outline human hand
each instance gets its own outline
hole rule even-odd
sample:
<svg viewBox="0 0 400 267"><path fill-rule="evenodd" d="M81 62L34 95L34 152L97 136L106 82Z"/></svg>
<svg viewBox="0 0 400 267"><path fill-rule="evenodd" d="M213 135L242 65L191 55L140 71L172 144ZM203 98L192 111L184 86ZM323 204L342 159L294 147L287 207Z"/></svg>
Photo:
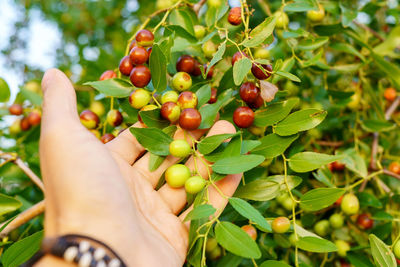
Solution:
<svg viewBox="0 0 400 267"><path fill-rule="evenodd" d="M174 189L165 184L158 191L154 189L165 170L180 159L169 156L154 173L148 170L149 155L127 129L110 142L104 145L80 123L76 106L76 96L72 85L66 76L58 70L50 69L44 76L42 83L44 95L40 148L41 169L45 187L46 210L45 219L45 236L52 237L72 233L86 235L102 241L115 250L126 262L130 266L181 266L184 262L188 246L188 225L182 222L188 211L181 213L186 203L186 193L184 188ZM232 196L241 179L241 174L229 175L215 184L227 196ZM226 121L217 121L207 134L212 135L236 132L234 126ZM223 209L228 201L213 188L209 187L209 202L218 210ZM65 265L63 262L51 257L47 257L39 264L44 266ZM198 170L203 177L208 177L208 167L197 160ZM197 140L207 131L196 130L188 133ZM195 168L193 156L185 163L193 172ZM175 135L174 139L184 139L184 133L180 128ZM139 122L131 127L143 127Z"/></svg>

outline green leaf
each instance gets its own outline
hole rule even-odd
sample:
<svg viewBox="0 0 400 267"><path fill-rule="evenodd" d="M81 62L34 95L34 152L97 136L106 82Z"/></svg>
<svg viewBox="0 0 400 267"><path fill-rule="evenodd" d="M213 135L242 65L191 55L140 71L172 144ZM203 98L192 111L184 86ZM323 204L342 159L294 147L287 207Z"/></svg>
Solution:
<svg viewBox="0 0 400 267"><path fill-rule="evenodd" d="M390 55L396 48L400 46L400 38L397 37L400 36L400 26L395 26L397 27L392 28L388 36L386 36L385 40L374 47L373 51L378 54L382 56Z"/></svg>
<svg viewBox="0 0 400 267"><path fill-rule="evenodd" d="M345 164L348 169L356 173L365 179L368 175L368 171L365 160L359 155L355 149L349 149L347 150L342 154L346 156L341 160L341 163Z"/></svg>
<svg viewBox="0 0 400 267"><path fill-rule="evenodd" d="M207 129L211 127L214 123L219 110L233 100L232 96L233 92L232 90L227 90L218 96L218 99L216 103L212 104L208 104L201 107L199 111L201 115L202 119L202 121L199 127L199 129Z"/></svg>
<svg viewBox="0 0 400 267"><path fill-rule="evenodd" d="M270 260L266 260L268 261L264 261L261 265L258 266L261 267L292 267L283 261Z"/></svg>
<svg viewBox="0 0 400 267"><path fill-rule="evenodd" d="M251 205L245 201L239 198L234 197L230 197L232 198L229 198L229 202L232 206L239 214L255 223L260 227L266 230L267 231L272 231L270 224L265 219L257 209L256 209Z"/></svg>
<svg viewBox="0 0 400 267"><path fill-rule="evenodd" d="M7 83L4 79L0 77L0 102L7 102L9 100L10 96L10 91L9 87Z"/></svg>
<svg viewBox="0 0 400 267"><path fill-rule="evenodd" d="M383 207L382 203L380 202L378 198L375 197L375 196L364 191L359 193L358 196L360 202L360 206L363 208L364 207L372 207L380 209Z"/></svg>
<svg viewBox="0 0 400 267"><path fill-rule="evenodd" d="M149 64L152 78L152 83L156 91L160 92L165 90L167 85L167 81L166 58L160 47L156 44L153 44L152 49L150 56Z"/></svg>
<svg viewBox="0 0 400 267"><path fill-rule="evenodd" d="M358 57L363 61L365 61L365 57L357 50L351 45L347 43L332 43L334 44L330 44L330 47L336 50L354 55Z"/></svg>
<svg viewBox="0 0 400 267"><path fill-rule="evenodd" d="M318 10L318 5L316 1L314 0L293 0L295 1L284 6L284 11L287 12L302 12L312 10Z"/></svg>
<svg viewBox="0 0 400 267"><path fill-rule="evenodd" d="M242 143L239 137L234 137L227 145L224 143L216 149L216 150L209 154L204 156L208 161L215 162L218 160L228 157L233 156L237 156L241 155L242 147Z"/></svg>
<svg viewBox="0 0 400 267"><path fill-rule="evenodd" d="M255 148L262 144L261 143L259 140L244 140L242 141L241 154L246 154L251 151Z"/></svg>
<svg viewBox="0 0 400 267"><path fill-rule="evenodd" d="M300 78L299 78L293 74L289 73L290 72L280 71L281 70L274 72L279 75L289 79L289 80L297 82L301 82Z"/></svg>
<svg viewBox="0 0 400 267"><path fill-rule="evenodd" d="M171 36L171 35L179 37L181 37L192 43L193 43L197 42L197 38L191 34L184 28L182 26L176 25L169 25L165 27L165 34ZM175 43L175 42L171 45L171 49L172 48Z"/></svg>
<svg viewBox="0 0 400 267"><path fill-rule="evenodd" d="M347 251L346 257L350 262L353 266L362 267L374 267L374 265L370 262L366 256L362 254L358 254L354 252L349 251L348 253Z"/></svg>
<svg viewBox="0 0 400 267"><path fill-rule="evenodd" d="M287 189L285 184L284 175L276 175L272 176L262 179L258 179L251 182L241 187L239 187L235 193L235 197L243 198L256 201L265 201L273 199L277 196L283 191ZM294 188L300 184L302 180L300 177L288 175L287 179L290 190Z"/></svg>
<svg viewBox="0 0 400 267"><path fill-rule="evenodd" d="M284 136L292 135L297 133L301 131L305 131L313 128L320 124L323 121L327 114L327 112L322 110L314 109L306 109L304 110L298 111L291 114L277 125L275 128L275 132L279 135Z"/></svg>
<svg viewBox="0 0 400 267"><path fill-rule="evenodd" d="M297 104L298 104L299 100L298 98L291 98L285 101L276 103L269 105L264 109L258 110L255 112L255 116L254 125L258 126L259 127L263 127L270 126L284 119Z"/></svg>
<svg viewBox="0 0 400 267"><path fill-rule="evenodd" d="M316 169L335 161L343 159L343 155L329 155L320 153L312 152L301 152L294 155L288 160L289 162L289 166L293 171L301 173L306 172L308 172Z"/></svg>
<svg viewBox="0 0 400 267"><path fill-rule="evenodd" d="M169 16L169 20L171 24L178 25L179 25L182 27L189 33L193 36L194 36L194 29L192 21L189 14L185 11L180 9L174 9Z"/></svg>
<svg viewBox="0 0 400 267"><path fill-rule="evenodd" d="M356 20L357 14L357 10L354 6L350 6L350 3L347 1L340 1L339 4L340 8L342 12L342 19L341 21L343 26L346 27L350 25L355 18Z"/></svg>
<svg viewBox="0 0 400 267"><path fill-rule="evenodd" d="M221 4L220 6L216 7L212 6L208 7L205 17L206 25L209 27L211 27L222 18L229 9L229 6L226 4Z"/></svg>
<svg viewBox="0 0 400 267"><path fill-rule="evenodd" d="M382 71L387 74L387 75L393 82L396 86L398 88L400 88L400 69L397 65L392 62L390 62L386 61L383 57L371 51L371 55L374 61L373 61L381 70Z"/></svg>
<svg viewBox="0 0 400 267"><path fill-rule="evenodd" d="M377 266L382 267L396 267L397 265L395 258L392 252L388 246L381 240L373 234L370 234L369 237L370 244L372 253L372 255Z"/></svg>
<svg viewBox="0 0 400 267"><path fill-rule="evenodd" d="M276 18L275 16L271 16L266 19L249 33L249 39L245 40L242 44L246 47L255 47L263 43L272 33L275 27L276 22Z"/></svg>
<svg viewBox="0 0 400 267"><path fill-rule="evenodd" d="M337 251L337 248L335 244L330 241L317 237L310 236L306 236L304 237L300 237L300 238L296 243L296 244L300 249L311 252L321 253L332 252Z"/></svg>
<svg viewBox="0 0 400 267"><path fill-rule="evenodd" d="M233 134L222 134L210 136L205 138L199 143L198 144L197 149L198 147L198 151L204 155L208 154L214 151L221 143L227 139L232 137L238 134L239 133L235 133Z"/></svg>
<svg viewBox="0 0 400 267"><path fill-rule="evenodd" d="M92 87L98 91L106 96L114 97L119 98L123 98L129 96L133 88L133 86L128 82L124 80L116 78L112 78L114 79L109 79L101 81L86 82L84 85L88 85Z"/></svg>
<svg viewBox="0 0 400 267"><path fill-rule="evenodd" d="M204 79L207 75L209 71L212 67L213 66L222 59L226 49L226 42L223 42L218 48L217 52L216 52L211 60L209 65L208 65L206 73L203 76Z"/></svg>
<svg viewBox="0 0 400 267"><path fill-rule="evenodd" d="M215 233L217 242L224 248L232 253L245 258L253 258L257 259L261 257L261 252L256 243L250 236L239 227L229 222L224 221L217 224L215 228Z"/></svg>
<svg viewBox="0 0 400 267"><path fill-rule="evenodd" d="M382 120L370 119L371 120L366 120L362 121L362 125L361 125L363 129L369 132L382 132L389 131L395 128L396 126L395 124L387 121Z"/></svg>
<svg viewBox="0 0 400 267"><path fill-rule="evenodd" d="M198 99L198 103L197 107L200 108L210 100L211 96L211 88L210 84L205 84L196 91L196 95Z"/></svg>
<svg viewBox="0 0 400 267"><path fill-rule="evenodd" d="M184 222L187 221L199 219L203 218L207 218L216 212L216 210L212 205L208 204L204 204L196 207L191 211L188 213L184 220Z"/></svg>
<svg viewBox="0 0 400 267"><path fill-rule="evenodd" d="M331 180L332 180L332 173L327 169L329 168L321 168L315 173L314 171L313 175L316 179L325 185L329 187L335 187Z"/></svg>
<svg viewBox="0 0 400 267"><path fill-rule="evenodd" d="M235 63L233 67L233 76L235 85L239 86L243 81L243 80L249 72L251 70L252 64L251 60L249 58L245 57L244 57L235 62Z"/></svg>
<svg viewBox="0 0 400 267"><path fill-rule="evenodd" d="M18 209L22 206L22 203L16 199L12 197L2 194L0 194L0 216L7 213L12 212Z"/></svg>
<svg viewBox="0 0 400 267"><path fill-rule="evenodd" d="M29 90L23 87L20 87L20 93L25 99L30 101L33 104L37 106L41 106L42 104L42 96L35 92Z"/></svg>
<svg viewBox="0 0 400 267"><path fill-rule="evenodd" d="M140 144L150 152L157 155L161 156L165 156L169 155L169 145L173 140L172 138L161 130L156 128L135 128L131 127L129 129L136 138Z"/></svg>
<svg viewBox="0 0 400 267"><path fill-rule="evenodd" d="M152 172L156 170L162 163L165 159L165 157L163 156L159 156L152 153L150 153L149 162L149 171Z"/></svg>
<svg viewBox="0 0 400 267"><path fill-rule="evenodd" d="M306 51L310 50L314 50L322 46L328 42L329 41L329 37L318 37L314 39L305 39L299 42L299 43L297 46L298 49Z"/></svg>
<svg viewBox="0 0 400 267"><path fill-rule="evenodd" d="M240 173L245 172L252 169L257 166L263 162L265 158L263 156L259 155L241 155L239 156L234 156L221 159L215 162L212 167L212 170L218 173L223 174L236 174Z"/></svg>
<svg viewBox="0 0 400 267"><path fill-rule="evenodd" d="M261 140L260 138L261 144L254 149L252 150L252 154L256 154L261 155L268 159L269 158L273 158L280 155L284 153L287 148L298 138L298 134L292 136L282 137L274 133L262 137Z"/></svg>
<svg viewBox="0 0 400 267"><path fill-rule="evenodd" d="M28 260L40 249L40 245L43 237L43 231L39 231L17 242L12 245L6 250L2 256L2 262L5 267L14 267L19 266Z"/></svg>
<svg viewBox="0 0 400 267"><path fill-rule="evenodd" d="M283 71L286 72L290 72L293 67L295 63L295 59L294 57L290 57L290 58L285 59L281 65L277 70ZM275 74L272 80L272 83L275 84L276 84L281 80L282 76L276 75Z"/></svg>
<svg viewBox="0 0 400 267"><path fill-rule="evenodd" d="M169 122L161 118L160 111L160 109L153 109L155 110L139 111L139 113L143 121L146 126L151 128L151 127L163 129L169 125Z"/></svg>
<svg viewBox="0 0 400 267"><path fill-rule="evenodd" d="M303 210L308 211L315 211L323 209L331 205L345 193L345 189L335 188L318 188L309 191L300 197L300 206Z"/></svg>

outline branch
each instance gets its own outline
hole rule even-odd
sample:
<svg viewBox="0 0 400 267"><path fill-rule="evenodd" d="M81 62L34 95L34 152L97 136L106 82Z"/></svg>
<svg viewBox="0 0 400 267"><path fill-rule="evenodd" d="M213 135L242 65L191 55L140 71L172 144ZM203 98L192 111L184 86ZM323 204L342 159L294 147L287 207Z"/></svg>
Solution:
<svg viewBox="0 0 400 267"><path fill-rule="evenodd" d="M21 213L4 228L0 233L0 238L7 236L10 232L24 224L39 215L43 213L45 209L45 201L43 200L26 210ZM7 223L8 222L6 222L2 224L1 223L0 228Z"/></svg>
<svg viewBox="0 0 400 267"><path fill-rule="evenodd" d="M381 41L384 41L385 40L379 33L367 26L363 24L358 22L355 20L353 20L353 23L367 31L370 32L370 33Z"/></svg>
<svg viewBox="0 0 400 267"><path fill-rule="evenodd" d="M13 161L13 163L17 165L31 180L44 192L44 185L41 179L15 154L11 153L6 153L0 150L0 158L1 158L7 161Z"/></svg>
<svg viewBox="0 0 400 267"><path fill-rule="evenodd" d="M201 8L206 2L206 0L202 0L200 1L193 6L193 9L198 16L198 14Z"/></svg>
<svg viewBox="0 0 400 267"><path fill-rule="evenodd" d="M378 151L379 140L379 134L378 132L374 132L373 135L373 139L371 152L371 156L370 167L372 170L376 170L377 168L376 156Z"/></svg>
<svg viewBox="0 0 400 267"><path fill-rule="evenodd" d="M315 143L319 144L317 145L326 146L335 147L339 147L345 144L344 143L343 141L328 141L320 140L316 140Z"/></svg>
<svg viewBox="0 0 400 267"><path fill-rule="evenodd" d="M400 175L397 174L386 169L383 169L383 173L390 176L395 178L399 180L400 180Z"/></svg>
<svg viewBox="0 0 400 267"><path fill-rule="evenodd" d="M387 110L385 114L385 119L388 120L390 119L392 115L396 110L400 103L400 96L398 96L393 102L389 108Z"/></svg>

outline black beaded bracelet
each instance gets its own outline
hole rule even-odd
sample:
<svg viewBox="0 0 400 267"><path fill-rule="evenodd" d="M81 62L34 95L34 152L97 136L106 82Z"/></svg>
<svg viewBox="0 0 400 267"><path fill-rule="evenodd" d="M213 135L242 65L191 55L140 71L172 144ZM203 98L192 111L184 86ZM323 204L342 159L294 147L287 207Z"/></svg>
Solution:
<svg viewBox="0 0 400 267"><path fill-rule="evenodd" d="M69 234L54 238L45 238L42 243L41 249L27 262L21 266L25 267L32 266L41 259L44 255L49 254L65 260L70 263L74 263L81 267L125 267L127 266L114 250L102 242L93 238L76 234Z"/></svg>

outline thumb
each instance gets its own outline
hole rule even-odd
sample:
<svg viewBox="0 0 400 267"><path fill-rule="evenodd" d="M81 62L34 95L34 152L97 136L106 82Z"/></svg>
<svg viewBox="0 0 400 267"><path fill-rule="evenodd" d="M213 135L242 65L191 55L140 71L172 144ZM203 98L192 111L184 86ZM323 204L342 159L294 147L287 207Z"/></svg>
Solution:
<svg viewBox="0 0 400 267"><path fill-rule="evenodd" d="M64 73L57 69L48 69L44 75L42 81L42 87L44 99L43 98L42 117L42 130L45 130L52 126L79 123L79 119L77 111L76 98L76 94L71 82Z"/></svg>

